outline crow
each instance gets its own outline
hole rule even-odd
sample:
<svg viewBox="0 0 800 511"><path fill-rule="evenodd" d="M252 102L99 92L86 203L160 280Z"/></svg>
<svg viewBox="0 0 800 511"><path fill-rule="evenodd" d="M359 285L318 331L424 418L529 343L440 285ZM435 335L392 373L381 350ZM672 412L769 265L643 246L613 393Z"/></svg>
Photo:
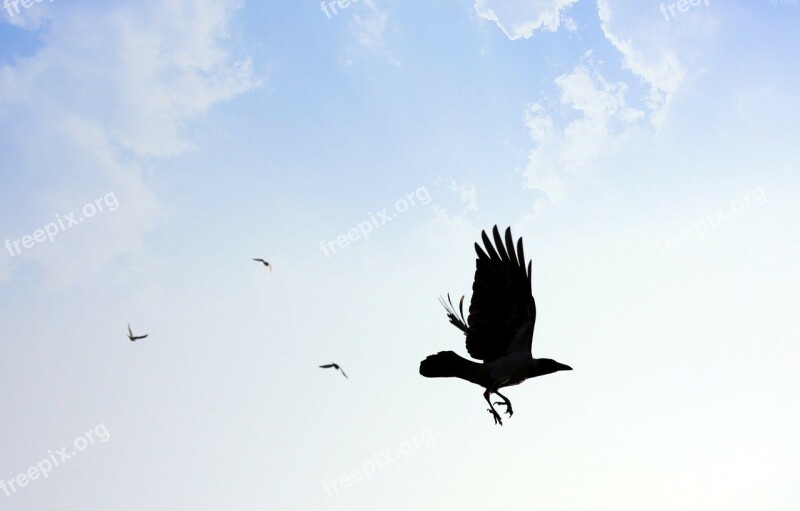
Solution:
<svg viewBox="0 0 800 511"><path fill-rule="evenodd" d="M479 385L485 389L484 396L496 424L502 425L502 419L491 402L490 395L494 393L504 400L493 404L504 405L509 418L513 413L511 401L499 392L500 388L519 384L527 379L573 368L550 359L536 359L532 357L531 348L536 312L536 308L531 289L531 262L527 263L527 272L521 237L515 250L510 228L505 230L505 245L495 225L493 230L494 246L484 230L482 235L485 251L475 242L475 248L477 255L472 297L468 319L463 318L463 296L459 302L459 316L448 295L447 304L440 296L440 301L445 308L450 322L465 334L467 352L482 363L470 361L451 351L445 351L429 356L420 363L419 373L426 377L457 377Z"/></svg>
<svg viewBox="0 0 800 511"><path fill-rule="evenodd" d="M269 262L263 259L259 258L253 258L254 261L257 261L263 263L264 266L268 267L270 272L272 272L273 267L272 266Z"/></svg>
<svg viewBox="0 0 800 511"><path fill-rule="evenodd" d="M135 342L136 340L143 339L148 337L148 333L142 336L134 336L131 329L130 324L128 324L128 330L129 332L128 337L130 341Z"/></svg>
<svg viewBox="0 0 800 511"><path fill-rule="evenodd" d="M318 367L323 368L333 368L340 371L344 377L349 379L346 374L337 363L331 363L329 364L321 365Z"/></svg>

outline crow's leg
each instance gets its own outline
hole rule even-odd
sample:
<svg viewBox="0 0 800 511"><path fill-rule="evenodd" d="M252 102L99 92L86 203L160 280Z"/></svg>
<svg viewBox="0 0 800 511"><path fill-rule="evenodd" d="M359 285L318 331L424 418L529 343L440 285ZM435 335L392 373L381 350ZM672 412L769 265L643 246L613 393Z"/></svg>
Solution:
<svg viewBox="0 0 800 511"><path fill-rule="evenodd" d="M510 418L513 414L513 411L511 403L509 399L505 396L501 394L497 391L495 391L495 394L502 398L505 401L501 402L495 402L494 404L500 405L504 405L506 408L506 412Z"/></svg>
<svg viewBox="0 0 800 511"><path fill-rule="evenodd" d="M490 407L488 411L492 414L496 424L502 425L502 421L501 417L494 408L490 398L491 391L487 389L483 394L485 399Z"/></svg>

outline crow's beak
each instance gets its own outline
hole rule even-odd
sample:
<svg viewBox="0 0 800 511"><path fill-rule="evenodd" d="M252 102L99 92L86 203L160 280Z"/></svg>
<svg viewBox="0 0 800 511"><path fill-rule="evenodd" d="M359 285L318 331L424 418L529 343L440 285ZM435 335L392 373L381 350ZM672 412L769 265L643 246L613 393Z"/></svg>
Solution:
<svg viewBox="0 0 800 511"><path fill-rule="evenodd" d="M562 364L560 364L559 370L570 370L571 372L572 368L570 366Z"/></svg>

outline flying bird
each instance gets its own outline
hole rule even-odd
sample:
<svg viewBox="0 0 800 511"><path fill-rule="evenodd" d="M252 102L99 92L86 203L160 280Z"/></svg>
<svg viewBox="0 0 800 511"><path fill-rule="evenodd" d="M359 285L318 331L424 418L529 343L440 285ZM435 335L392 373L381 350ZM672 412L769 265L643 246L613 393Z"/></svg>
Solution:
<svg viewBox="0 0 800 511"><path fill-rule="evenodd" d="M329 364L325 364L318 367L323 368L333 368L340 371L345 378L348 378L346 374L337 363L331 363Z"/></svg>
<svg viewBox="0 0 800 511"><path fill-rule="evenodd" d="M272 272L273 266L267 261L263 259L259 258L253 258L254 261L257 261L263 263L264 266L268 267L270 272Z"/></svg>
<svg viewBox="0 0 800 511"><path fill-rule="evenodd" d="M134 336L131 329L130 324L128 324L128 330L129 332L128 337L130 341L135 342L136 340L143 339L148 337L148 334L147 334L140 336Z"/></svg>
<svg viewBox="0 0 800 511"><path fill-rule="evenodd" d="M496 424L502 425L502 418L493 406L490 396L495 394L504 400L493 404L505 405L509 418L513 413L511 401L499 392L500 388L519 384L527 379L573 368L550 359L532 358L531 347L537 308L531 290L531 261L526 266L521 237L515 250L510 228L506 229L504 244L496 225L493 230L494 246L484 230L482 236L485 250L475 243L477 255L472 297L468 318L464 319L462 296L458 315L448 294L447 304L440 298L450 322L465 334L468 354L482 363L470 361L451 351L445 351L429 356L421 362L419 372L424 377L457 377L485 388L484 397Z"/></svg>

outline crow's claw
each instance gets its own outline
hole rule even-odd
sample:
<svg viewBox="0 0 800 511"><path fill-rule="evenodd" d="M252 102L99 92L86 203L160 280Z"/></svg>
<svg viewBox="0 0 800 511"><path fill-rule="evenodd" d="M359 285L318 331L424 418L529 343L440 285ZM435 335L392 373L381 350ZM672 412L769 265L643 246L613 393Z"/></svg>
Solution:
<svg viewBox="0 0 800 511"><path fill-rule="evenodd" d="M503 426L501 417L494 409L491 408L487 409L493 416L495 423L496 424L500 424L498 425Z"/></svg>
<svg viewBox="0 0 800 511"><path fill-rule="evenodd" d="M510 418L513 414L513 410L512 407L510 403L502 402L496 402L493 404L498 405L502 405L506 407L505 414L506 412Z"/></svg>

